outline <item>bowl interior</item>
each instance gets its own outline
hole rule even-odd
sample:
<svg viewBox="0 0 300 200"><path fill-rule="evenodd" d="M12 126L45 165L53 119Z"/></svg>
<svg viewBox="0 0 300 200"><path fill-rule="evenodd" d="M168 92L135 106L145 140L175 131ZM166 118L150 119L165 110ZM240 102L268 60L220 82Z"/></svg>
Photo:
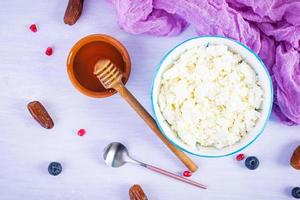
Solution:
<svg viewBox="0 0 300 200"><path fill-rule="evenodd" d="M158 125L167 138L175 145L185 151L203 157L220 157L236 153L249 145L260 135L264 128L271 112L272 107L273 95L272 83L268 71L259 57L251 50L249 48L238 42L224 37L214 36L204 36L190 39L180 44L173 49L164 57L159 66L153 81L152 92L151 96L153 109ZM256 72L260 80L262 88L264 92L264 97L261 109L261 116L254 129L241 139L241 141L231 146L226 147L220 150L212 147L191 147L182 142L173 132L160 111L158 104L158 96L162 74L169 68L171 63L183 52L188 49L197 46L209 45L212 44L223 44L228 46L232 51L240 54L243 58Z"/></svg>
<svg viewBox="0 0 300 200"><path fill-rule="evenodd" d="M123 82L126 83L129 77L130 71L130 62L128 54L125 48L117 41L109 36L103 35L93 35L84 38L75 44L70 52L68 60L68 72L71 80L74 86L80 91L85 94L89 96L96 97L104 97L108 96L113 95L116 91L112 89L105 89L97 78L93 73L94 69L94 66L99 59L110 59L119 69L123 74Z"/></svg>

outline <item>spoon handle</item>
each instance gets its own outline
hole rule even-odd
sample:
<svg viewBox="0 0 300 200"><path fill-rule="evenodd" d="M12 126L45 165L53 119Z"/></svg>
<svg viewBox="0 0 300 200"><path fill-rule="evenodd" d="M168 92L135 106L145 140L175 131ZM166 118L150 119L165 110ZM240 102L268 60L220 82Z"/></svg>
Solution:
<svg viewBox="0 0 300 200"><path fill-rule="evenodd" d="M203 189L207 189L208 188L204 185L194 181L188 179L183 177L167 171L151 165L145 164L145 167L151 170L156 172L167 176L181 181L192 185Z"/></svg>
<svg viewBox="0 0 300 200"><path fill-rule="evenodd" d="M139 115L147 124L154 132L163 142L181 161L190 171L195 172L198 168L198 167L184 152L180 150L170 143L162 133L158 127L155 121L152 117L146 110L122 83L121 81L120 83L115 85L114 89L118 91L119 93L127 102Z"/></svg>

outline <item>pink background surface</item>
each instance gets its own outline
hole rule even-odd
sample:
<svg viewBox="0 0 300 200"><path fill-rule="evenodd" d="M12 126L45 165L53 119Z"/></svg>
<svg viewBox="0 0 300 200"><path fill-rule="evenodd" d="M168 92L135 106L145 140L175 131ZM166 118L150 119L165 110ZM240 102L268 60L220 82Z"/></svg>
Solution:
<svg viewBox="0 0 300 200"><path fill-rule="evenodd" d="M192 27L179 36L168 38L130 35L119 29L113 7L104 1L86 0L82 16L74 26L68 26L63 23L63 17L67 1L38 1L30 0L24 1L12 0L0 2L0 128L0 199L7 200L28 199L61 200L65 199L80 200L106 199L115 200L128 200L128 188L135 183L141 184L150 199L160 200L173 199L218 199L227 200L292 199L289 194L292 187L300 185L300 173L289 166L289 158L294 148L300 144L300 127L290 127L280 124L273 115L262 136L252 145L243 152L249 155L256 155L261 161L260 167L254 171L249 171L243 166L243 162L236 162L233 157L217 159L205 159L191 156L199 166L199 171L191 178L208 186L208 190L204 191L159 175L140 167L129 165L116 169L108 168L101 159L102 150L109 142L120 141L127 145L133 157L150 164L178 173L186 169L164 146L118 95L105 99L93 99L82 95L75 90L68 79L66 71L66 60L69 50L76 41L89 34L102 33L114 36L128 48L132 61L132 73L127 86L150 112L150 96L151 82L157 65L167 51L180 42L196 35ZM26 108L27 103L32 100L40 100L52 115L55 123L54 129L49 130L43 129L32 120ZM50 176L46 170L50 161L60 161L63 166L63 173L56 177ZM54 54L50 57L45 56L44 51L49 46L54 46ZM28 28L31 23L38 24L38 33L31 33ZM84 128L88 131L84 137L76 136L76 130Z"/></svg>

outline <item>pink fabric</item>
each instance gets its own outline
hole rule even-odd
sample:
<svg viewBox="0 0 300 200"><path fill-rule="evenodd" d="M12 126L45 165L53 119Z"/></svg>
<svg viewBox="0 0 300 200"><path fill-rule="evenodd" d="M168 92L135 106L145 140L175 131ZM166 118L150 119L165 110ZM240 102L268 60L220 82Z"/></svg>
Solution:
<svg viewBox="0 0 300 200"><path fill-rule="evenodd" d="M278 115L280 120L289 125L300 124L300 15L300 0L109 0L115 5L117 12L119 25L126 31L133 34L150 34L160 36L173 36L179 34L186 28L188 24L193 25L199 35L221 35L238 40L245 44L258 53L266 65L272 77L275 91L274 111Z"/></svg>

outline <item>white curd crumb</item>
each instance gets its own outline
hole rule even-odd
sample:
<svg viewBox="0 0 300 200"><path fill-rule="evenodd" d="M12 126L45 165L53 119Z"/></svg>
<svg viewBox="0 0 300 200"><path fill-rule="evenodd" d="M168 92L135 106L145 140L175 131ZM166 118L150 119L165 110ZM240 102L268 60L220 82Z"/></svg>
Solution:
<svg viewBox="0 0 300 200"><path fill-rule="evenodd" d="M220 149L234 144L241 140L246 134L254 128L260 116L260 110L263 98L263 91L259 83L258 77L253 68L243 61L241 56L233 52L226 45L211 45L207 47L201 46L189 49L183 52L179 55L162 75L161 85L159 90L158 101L159 107L162 114L176 135L185 143L190 146L208 146Z"/></svg>

